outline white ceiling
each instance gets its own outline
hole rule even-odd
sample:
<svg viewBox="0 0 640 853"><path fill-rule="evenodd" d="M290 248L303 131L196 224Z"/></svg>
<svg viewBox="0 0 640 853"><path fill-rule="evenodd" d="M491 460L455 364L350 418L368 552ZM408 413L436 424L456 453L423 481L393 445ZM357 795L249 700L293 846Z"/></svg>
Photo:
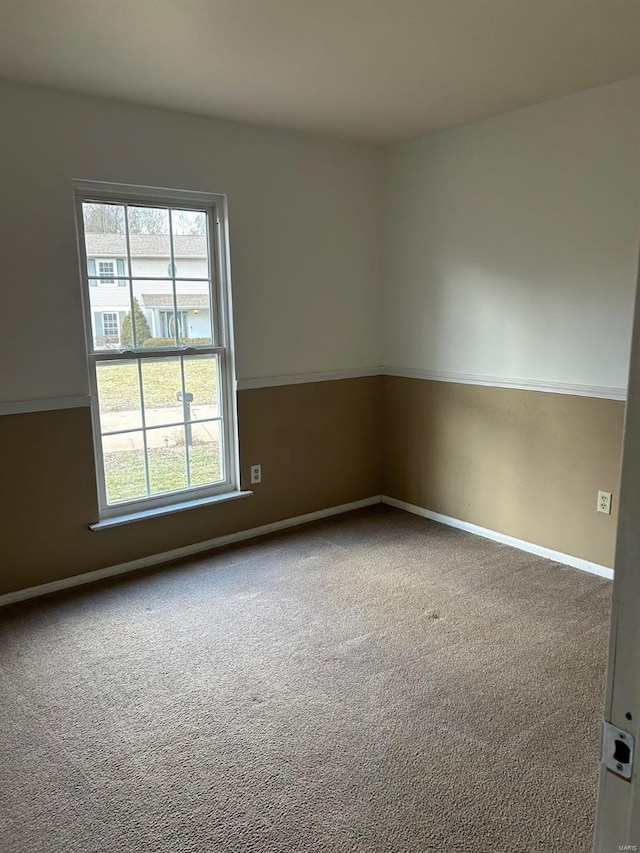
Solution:
<svg viewBox="0 0 640 853"><path fill-rule="evenodd" d="M640 74L640 0L0 0L0 76L232 119L310 130L382 144L430 132Z"/></svg>

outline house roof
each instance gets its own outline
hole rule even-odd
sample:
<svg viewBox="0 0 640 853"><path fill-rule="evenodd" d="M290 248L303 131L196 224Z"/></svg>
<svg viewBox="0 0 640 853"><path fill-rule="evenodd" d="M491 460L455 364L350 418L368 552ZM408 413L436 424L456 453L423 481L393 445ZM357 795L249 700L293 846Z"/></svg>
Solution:
<svg viewBox="0 0 640 853"><path fill-rule="evenodd" d="M208 294L177 294L177 305L178 309L200 308L205 309L209 308ZM142 300L145 308L168 308L173 309L173 296L169 294L142 294Z"/></svg>
<svg viewBox="0 0 640 853"><path fill-rule="evenodd" d="M85 233L87 256L125 257L126 252L124 235L113 233ZM130 234L130 247L132 256L145 257L164 257L168 259L170 255L168 235ZM199 235L173 235L174 257L207 257L206 237Z"/></svg>

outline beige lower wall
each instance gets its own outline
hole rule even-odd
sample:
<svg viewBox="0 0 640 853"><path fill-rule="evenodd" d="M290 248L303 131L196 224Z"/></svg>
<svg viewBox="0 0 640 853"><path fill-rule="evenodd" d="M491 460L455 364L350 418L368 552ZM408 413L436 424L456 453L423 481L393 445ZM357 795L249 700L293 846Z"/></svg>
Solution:
<svg viewBox="0 0 640 853"><path fill-rule="evenodd" d="M238 395L242 486L248 489L250 464L262 463L263 481L249 498L92 533L87 526L98 518L90 414L86 408L15 415L0 418L0 444L5 450L0 488L4 524L0 541L0 594L76 575L381 493L416 505L607 566L613 566L624 403L608 400L385 376L282 386L242 391ZM614 492L612 516L594 511L598 488Z"/></svg>
<svg viewBox="0 0 640 853"><path fill-rule="evenodd" d="M254 488L254 497L92 533L87 526L98 519L90 415L89 409L81 408L0 417L0 445L4 450L0 494L2 509L2 535L0 539L0 594L114 565L260 525L379 494L379 406L381 376L283 386L242 391L238 395L242 487L249 488L249 466L260 462L264 481Z"/></svg>
<svg viewBox="0 0 640 853"><path fill-rule="evenodd" d="M382 494L609 567L613 566L624 411L624 402L558 394L384 376L382 388L383 433L382 444ZM595 512L598 488L613 492L613 513L609 516Z"/></svg>

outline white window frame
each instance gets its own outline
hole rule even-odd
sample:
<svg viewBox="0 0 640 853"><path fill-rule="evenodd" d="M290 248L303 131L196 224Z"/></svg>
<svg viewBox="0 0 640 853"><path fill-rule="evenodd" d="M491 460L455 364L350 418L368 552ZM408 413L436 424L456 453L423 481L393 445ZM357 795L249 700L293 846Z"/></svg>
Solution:
<svg viewBox="0 0 640 853"><path fill-rule="evenodd" d="M95 258L96 268L96 281L98 286L113 286L118 284L119 277L117 271L117 264L115 259L97 257L99 258ZM99 268L101 264L111 264L113 271L113 275L103 278Z"/></svg>
<svg viewBox="0 0 640 853"><path fill-rule="evenodd" d="M91 407L98 498L99 522L90 526L95 529L210 503L251 494L240 490L240 473L238 439L235 361L233 333L227 195L79 180L73 180L74 196ZM207 212L210 268L210 284L212 345L108 350L95 349L92 322L92 312L84 229L83 202L103 202L190 209ZM141 362L147 358L214 354L218 356L220 385L218 392L224 417L221 422L225 479L212 485L190 487L177 491L111 504L107 503L102 446L96 367L98 362L120 360ZM126 280L133 313L133 275L117 276Z"/></svg>
<svg viewBox="0 0 640 853"><path fill-rule="evenodd" d="M103 327L103 337L120 337L120 325L119 312L116 310L110 310L106 309L95 313L99 313L102 315L101 320ZM111 315L115 318L115 322L116 330L115 335L110 336L106 334L104 329L105 319L105 315Z"/></svg>

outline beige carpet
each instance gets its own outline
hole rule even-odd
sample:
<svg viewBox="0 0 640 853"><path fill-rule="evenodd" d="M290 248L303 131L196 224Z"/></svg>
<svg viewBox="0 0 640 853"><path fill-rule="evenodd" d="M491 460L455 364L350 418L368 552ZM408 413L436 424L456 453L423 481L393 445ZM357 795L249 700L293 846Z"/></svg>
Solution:
<svg viewBox="0 0 640 853"><path fill-rule="evenodd" d="M589 850L594 811L610 597L607 581L387 508L373 508L160 570L123 578L3 610L1 620L0 850L6 853L305 853L464 851L488 853Z"/></svg>

